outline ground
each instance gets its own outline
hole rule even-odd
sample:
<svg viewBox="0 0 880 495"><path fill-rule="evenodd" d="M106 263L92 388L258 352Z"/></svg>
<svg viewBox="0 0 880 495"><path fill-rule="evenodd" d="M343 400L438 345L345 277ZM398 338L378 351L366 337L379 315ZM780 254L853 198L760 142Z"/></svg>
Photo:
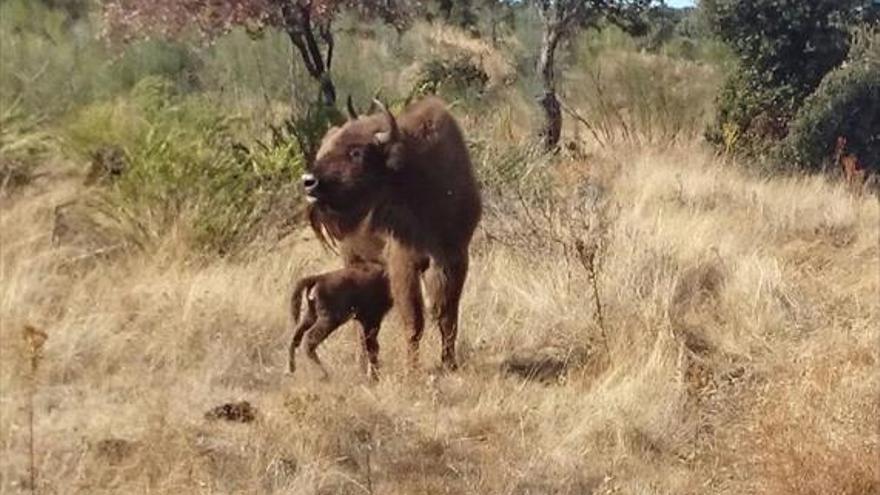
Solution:
<svg viewBox="0 0 880 495"><path fill-rule="evenodd" d="M173 236L151 253L100 251L77 242L52 242L57 206L82 192L82 174L59 167L1 203L0 376L0 494L28 491L30 414L33 410L33 456L39 493L188 493L563 494L658 493L880 494L878 419L880 390L880 209L876 196L855 195L831 179L815 176L763 178L691 144L668 148L628 147L606 150L559 165L559 177L603 197L603 220L586 229L598 250L590 272L584 258L517 235L570 235L563 209L535 219L488 196L488 212L472 248L473 262L462 306L459 372L439 373L439 332L427 329L420 372L406 373L403 332L393 312L381 331L383 378L373 385L358 373L356 331L347 325L320 350L333 376L325 383L306 365L293 376L286 374L287 300L293 279L339 264L305 229L237 259L194 259L181 251ZM254 420L227 421L208 411L239 400L250 403ZM22 333L27 324L48 335L35 370Z"/></svg>

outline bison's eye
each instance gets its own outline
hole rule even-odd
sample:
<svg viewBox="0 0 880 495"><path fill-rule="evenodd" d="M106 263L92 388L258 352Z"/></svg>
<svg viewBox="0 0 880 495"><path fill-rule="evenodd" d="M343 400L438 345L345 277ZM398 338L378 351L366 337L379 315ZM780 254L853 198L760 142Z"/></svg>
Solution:
<svg viewBox="0 0 880 495"><path fill-rule="evenodd" d="M349 150L349 157L352 161L356 163L360 163L363 161L364 153L364 149L361 147L355 147Z"/></svg>

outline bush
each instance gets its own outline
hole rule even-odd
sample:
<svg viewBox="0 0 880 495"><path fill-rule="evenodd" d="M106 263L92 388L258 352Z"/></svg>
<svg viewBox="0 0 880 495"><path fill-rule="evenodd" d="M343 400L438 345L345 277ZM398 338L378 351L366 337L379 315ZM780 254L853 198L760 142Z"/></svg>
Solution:
<svg viewBox="0 0 880 495"><path fill-rule="evenodd" d="M880 172L880 53L880 43L876 43L874 53L867 52L826 76L815 93L808 98L792 123L790 134L780 149L783 159L804 168L819 169L828 163L833 154L837 137L845 137L847 141L847 152L855 155L864 164Z"/></svg>
<svg viewBox="0 0 880 495"><path fill-rule="evenodd" d="M48 133L40 129L41 125L40 120L22 110L20 105L12 105L0 111L0 196L30 182L37 166L55 147L55 139Z"/></svg>
<svg viewBox="0 0 880 495"><path fill-rule="evenodd" d="M439 93L451 96L464 96L473 92L479 94L483 93L489 80L488 74L466 54L460 54L448 59L431 59L423 65L413 89L413 94L434 94Z"/></svg>
<svg viewBox="0 0 880 495"><path fill-rule="evenodd" d="M807 2L796 0L758 0L747 2L736 0L704 0L701 7L714 33L729 45L738 57L738 69L728 80L718 99L717 124L706 134L709 140L730 150L760 156L788 133L788 125L807 96L813 92L827 73L842 63L849 51L849 31L852 26L866 21L873 11L865 0L818 0Z"/></svg>
<svg viewBox="0 0 880 495"><path fill-rule="evenodd" d="M118 233L127 244L147 249L173 231L181 233L184 240L195 248L224 254L233 252L247 244L258 232L264 217L280 198L296 198L296 180L303 168L302 154L297 143L280 131L267 143L258 140L249 147L239 143L237 138L244 130L237 119L226 117L207 100L199 97L185 97L173 92L174 85L164 79L152 77L139 82L129 95L110 102L86 107L65 125L68 146L84 157L108 148L121 148L127 165L118 177L98 192L92 203L95 213L114 225Z"/></svg>

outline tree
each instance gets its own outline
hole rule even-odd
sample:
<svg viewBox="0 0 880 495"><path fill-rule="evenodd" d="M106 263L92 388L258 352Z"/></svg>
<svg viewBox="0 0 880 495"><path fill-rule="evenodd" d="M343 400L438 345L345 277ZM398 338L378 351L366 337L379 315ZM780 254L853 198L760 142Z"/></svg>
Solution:
<svg viewBox="0 0 880 495"><path fill-rule="evenodd" d="M707 136L711 141L748 154L761 155L772 145L787 136L790 121L804 101L815 90L826 74L844 61L849 50L851 28L876 19L877 7L871 4L872 0L752 0L701 0L700 9L713 33L732 48L739 61L738 69L726 83L719 97L717 123Z"/></svg>
<svg viewBox="0 0 880 495"><path fill-rule="evenodd" d="M543 92L539 100L546 121L538 133L546 149L551 150L556 147L561 137L562 117L560 105L557 95L556 64L555 56L560 43L574 37L580 30L590 27L599 27L604 22L616 24L630 32L638 32L645 28L640 15L652 0L535 0L535 4L542 19L543 32L537 70L541 78Z"/></svg>
<svg viewBox="0 0 880 495"><path fill-rule="evenodd" d="M649 51L654 52L658 50L676 36L679 27L688 16L688 10L673 8L663 4L652 6L646 10L643 17L647 27L645 35L638 45Z"/></svg>
<svg viewBox="0 0 880 495"><path fill-rule="evenodd" d="M111 38L127 40L133 37L154 35L173 37L192 32L206 39L213 39L240 25L251 31L259 31L268 27L276 27L286 32L307 71L319 86L319 101L328 107L336 103L336 90L330 72L333 60L334 37L331 28L333 19L342 8L349 8L367 16L376 16L390 23L403 24L408 18L403 8L404 0L146 0L104 0L105 35Z"/></svg>
<svg viewBox="0 0 880 495"><path fill-rule="evenodd" d="M854 155L862 165L874 172L880 172L880 30L862 30L861 38L853 48L846 63L830 72L825 76L815 92L806 99L791 123L789 134L779 149L781 157L787 164L813 170L820 170L832 160L838 140L843 139L846 153Z"/></svg>

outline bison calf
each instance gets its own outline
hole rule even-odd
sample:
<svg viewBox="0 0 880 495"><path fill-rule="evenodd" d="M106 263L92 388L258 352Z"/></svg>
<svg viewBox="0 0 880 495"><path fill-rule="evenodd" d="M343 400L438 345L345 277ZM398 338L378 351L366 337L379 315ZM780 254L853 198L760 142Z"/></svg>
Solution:
<svg viewBox="0 0 880 495"><path fill-rule="evenodd" d="M289 372L295 372L295 352L305 336L307 356L321 369L325 378L329 375L315 352L317 348L336 328L353 318L361 325L362 365L369 376L374 377L378 364L378 333L382 320L392 306L389 283L384 267L374 263L361 263L315 276L305 277L297 282L291 298L291 309L292 322L296 325L289 351ZM300 312L303 296L306 300L306 311L300 319Z"/></svg>

